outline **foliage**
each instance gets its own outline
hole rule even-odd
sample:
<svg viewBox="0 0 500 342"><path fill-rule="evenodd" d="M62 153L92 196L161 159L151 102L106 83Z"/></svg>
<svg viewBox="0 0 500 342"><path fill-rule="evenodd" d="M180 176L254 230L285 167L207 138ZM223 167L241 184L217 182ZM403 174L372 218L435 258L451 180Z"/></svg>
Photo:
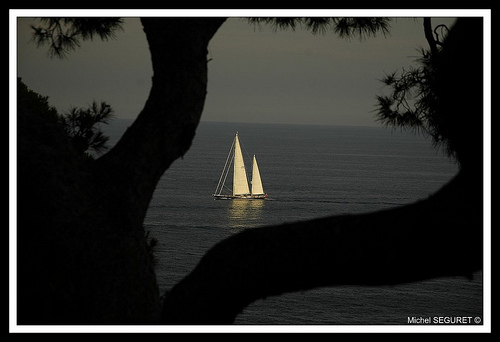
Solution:
<svg viewBox="0 0 500 342"><path fill-rule="evenodd" d="M297 26L304 27L310 30L314 33L325 33L330 29L341 38L349 38L356 35L362 38L375 36L377 32L381 32L385 35L389 33L389 18L371 17L340 18L332 17L293 18L281 17L270 18L249 18L249 22L255 24L263 23L272 25L276 29L290 29L295 30Z"/></svg>
<svg viewBox="0 0 500 342"><path fill-rule="evenodd" d="M52 57L65 57L67 53L74 50L80 46L80 41L86 41L91 40L96 36L103 40L107 40L111 38L115 38L115 33L117 29L122 29L123 20L119 18L88 18L79 17L75 18L39 18L46 26L31 26L34 31L33 36L33 40L39 47L46 44L49 44L49 55Z"/></svg>
<svg viewBox="0 0 500 342"><path fill-rule="evenodd" d="M103 134L100 128L100 124L108 124L113 115L113 109L103 101L98 105L95 101L86 109L73 107L67 112L60 116L60 121L67 135L76 149L81 153L85 153L89 150L99 153L104 152L107 148L106 144L109 138Z"/></svg>
<svg viewBox="0 0 500 342"><path fill-rule="evenodd" d="M436 142L440 141L439 133L435 124L436 116L433 111L436 98L432 87L433 72L431 55L422 49L422 58L419 59L420 67L411 67L407 69L403 68L401 73L394 72L385 76L381 81L387 86L392 87L392 93L389 95L377 95L377 112L378 120L387 126L391 126L417 130L421 129L432 136Z"/></svg>
<svg viewBox="0 0 500 342"><path fill-rule="evenodd" d="M449 156L454 156L454 152L450 145L443 126L442 114L439 110L439 92L436 78L439 58L443 48L443 44L439 39L437 28L443 28L440 24L434 31L436 40L425 33L430 46L428 50L424 48L420 49L421 57L417 60L418 66L404 69L400 72L394 72L385 76L381 81L393 91L390 95L378 95L376 109L377 120L386 126L398 127L402 129L422 132L431 136L435 147L442 145Z"/></svg>
<svg viewBox="0 0 500 342"><path fill-rule="evenodd" d="M107 148L106 144L109 138L103 134L100 128L100 124L108 124L113 117L113 109L104 102L97 104L94 100L93 104L86 109L80 108L72 108L67 112L63 114L59 114L55 107L50 106L48 101L49 97L41 95L28 88L21 78L18 78L18 87L17 100L18 110L23 110L28 112L32 115L37 115L45 122L57 125L62 128L70 142L79 153L89 156L88 152L89 150L98 154L104 152Z"/></svg>
<svg viewBox="0 0 500 342"><path fill-rule="evenodd" d="M50 106L48 101L49 97L41 95L28 88L26 84L22 80L19 76L17 79L17 102L18 110L24 110L28 111L34 115L38 115L45 120L53 122L57 122L59 118L57 111L54 107Z"/></svg>

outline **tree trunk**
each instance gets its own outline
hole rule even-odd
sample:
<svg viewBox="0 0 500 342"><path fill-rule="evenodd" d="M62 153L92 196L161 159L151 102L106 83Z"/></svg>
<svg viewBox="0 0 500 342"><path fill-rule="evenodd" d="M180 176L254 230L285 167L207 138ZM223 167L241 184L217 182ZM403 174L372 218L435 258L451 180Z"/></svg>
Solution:
<svg viewBox="0 0 500 342"><path fill-rule="evenodd" d="M147 18L142 20L151 51L154 75L151 93L142 112L117 145L107 154L95 161L86 160L70 147L61 130L56 124L49 124L37 117L36 113L19 110L18 115L18 199L18 324L131 324L158 323L160 315L160 298L150 255L142 224L156 184L169 165L189 149L202 112L206 92L207 76L207 46L210 39L225 19L185 18Z"/></svg>
<svg viewBox="0 0 500 342"><path fill-rule="evenodd" d="M147 37L152 58L153 72L153 82L151 92L142 112L112 150L97 161L97 174L104 176L103 181L106 186L112 188L110 201L117 204L120 211L120 225L134 229L141 227L152 195L160 178L173 161L185 154L191 145L204 106L207 84L207 47L210 40L225 19L221 18L143 18L142 22Z"/></svg>

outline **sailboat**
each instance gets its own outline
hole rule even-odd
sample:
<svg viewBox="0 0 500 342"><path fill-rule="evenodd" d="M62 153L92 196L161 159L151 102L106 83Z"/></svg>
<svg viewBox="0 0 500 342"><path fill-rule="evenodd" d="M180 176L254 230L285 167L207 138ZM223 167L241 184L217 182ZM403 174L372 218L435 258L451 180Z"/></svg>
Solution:
<svg viewBox="0 0 500 342"><path fill-rule="evenodd" d="M239 138L237 132L232 144L215 192L213 195L215 199L264 199L269 196L264 191L258 165L255 154L253 158L251 186L249 184ZM233 166L233 181L232 194L223 194L222 192L226 189L230 189L224 186L231 167L231 163Z"/></svg>

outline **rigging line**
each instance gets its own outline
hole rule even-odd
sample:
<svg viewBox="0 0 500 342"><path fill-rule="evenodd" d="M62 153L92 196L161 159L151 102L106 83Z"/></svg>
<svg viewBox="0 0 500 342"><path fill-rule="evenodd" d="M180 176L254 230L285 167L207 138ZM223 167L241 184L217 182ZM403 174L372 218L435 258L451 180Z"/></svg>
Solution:
<svg viewBox="0 0 500 342"><path fill-rule="evenodd" d="M232 159L231 157L230 163L225 171L226 171L223 183L222 183L219 194L221 194L223 189L224 188L225 188L232 191L232 190L225 186L225 184L227 177L229 173L230 168L231 170L231 166L233 163L234 157L234 153L232 153L233 157Z"/></svg>
<svg viewBox="0 0 500 342"><path fill-rule="evenodd" d="M227 186L224 185L224 188L230 192L232 192L232 189L231 189Z"/></svg>
<svg viewBox="0 0 500 342"><path fill-rule="evenodd" d="M241 141L241 139L239 139L240 141L240 146L243 147L244 150L247 157L247 159L251 159L250 155L247 150L245 146Z"/></svg>
<svg viewBox="0 0 500 342"><path fill-rule="evenodd" d="M227 164L230 159L231 156L233 151L233 147L235 143L235 139L234 138L231 146L223 169L215 192L217 194L218 189L219 191L219 187L221 188L219 193L219 195L222 190L222 186L225 184L223 182L221 187L220 187L222 179L224 175L224 172L226 169ZM226 171L226 178L224 178L224 182L227 177L227 172L229 171Z"/></svg>
<svg viewBox="0 0 500 342"><path fill-rule="evenodd" d="M227 165L227 166L223 171L221 178L222 181L218 189L218 194L221 194L225 185L226 180L228 175L231 168L232 162L232 158Z"/></svg>

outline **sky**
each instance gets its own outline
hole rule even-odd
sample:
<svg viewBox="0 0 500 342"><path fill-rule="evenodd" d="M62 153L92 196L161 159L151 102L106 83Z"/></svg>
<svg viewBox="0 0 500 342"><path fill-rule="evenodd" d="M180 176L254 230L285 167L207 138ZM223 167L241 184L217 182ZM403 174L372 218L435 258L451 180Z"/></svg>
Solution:
<svg viewBox="0 0 500 342"><path fill-rule="evenodd" d="M415 64L419 47L427 47L421 19L408 18L415 13L408 11L406 17L393 18L389 35L361 40L357 37L349 40L339 38L332 32L315 35L306 30L278 31L267 25L253 26L240 17L233 16L224 23L209 44L208 83L207 96L201 121L346 125L367 126L379 125L375 119L376 95L388 91L379 80L386 74ZM152 69L147 42L140 21L131 10L115 40L85 42L65 59L49 58L46 47L39 48L31 42L30 24L38 22L30 18L17 18L17 76L21 77L29 88L49 98L49 103L62 113L73 107L86 107L94 101L105 101L114 109L116 118L136 118L143 107L151 86ZM453 15L441 11L432 22L436 25L443 23L451 26L455 19ZM241 10L242 18L247 12Z"/></svg>

